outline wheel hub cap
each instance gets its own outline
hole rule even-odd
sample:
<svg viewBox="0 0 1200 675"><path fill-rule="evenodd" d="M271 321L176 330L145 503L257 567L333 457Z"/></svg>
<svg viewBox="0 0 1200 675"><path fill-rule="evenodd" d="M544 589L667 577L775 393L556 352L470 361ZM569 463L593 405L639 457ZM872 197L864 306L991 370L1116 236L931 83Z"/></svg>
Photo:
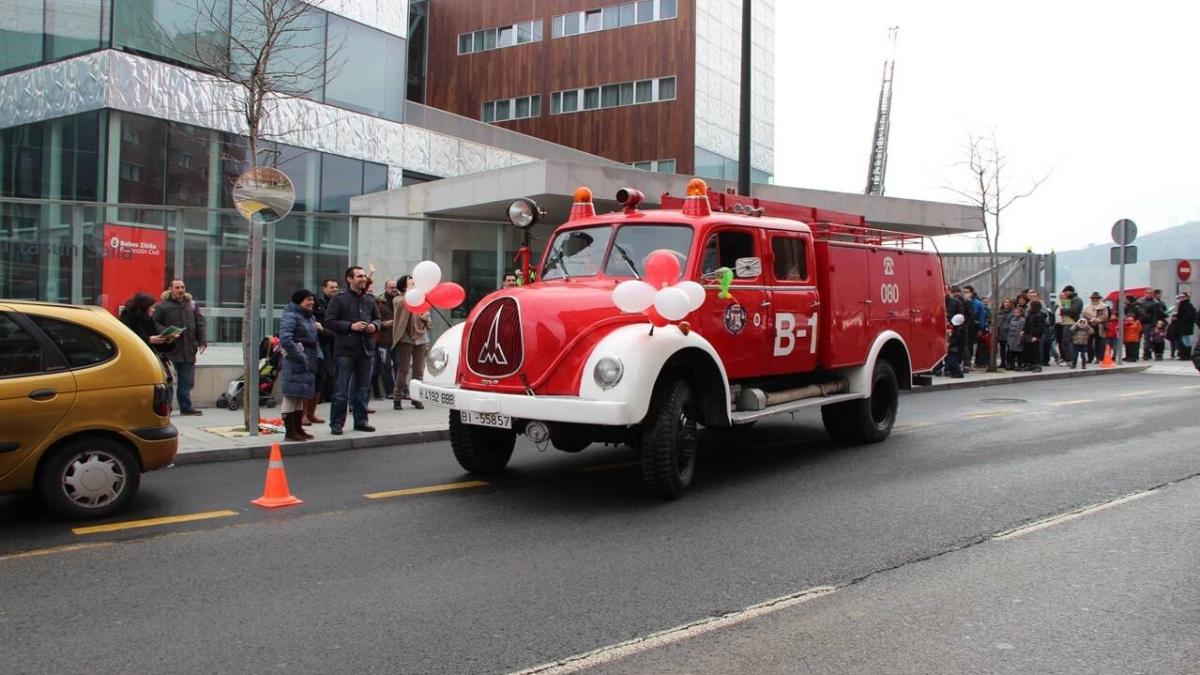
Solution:
<svg viewBox="0 0 1200 675"><path fill-rule="evenodd" d="M102 506L116 499L124 488L126 477L123 468L115 458L105 453L87 453L77 457L67 465L63 475L62 486L65 493L71 501L81 506L93 508Z"/></svg>

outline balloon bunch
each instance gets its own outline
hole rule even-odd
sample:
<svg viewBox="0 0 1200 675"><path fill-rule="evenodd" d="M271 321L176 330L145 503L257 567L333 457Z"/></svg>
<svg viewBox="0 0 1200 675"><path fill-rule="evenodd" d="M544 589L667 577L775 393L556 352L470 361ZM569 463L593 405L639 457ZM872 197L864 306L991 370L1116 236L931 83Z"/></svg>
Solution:
<svg viewBox="0 0 1200 675"><path fill-rule="evenodd" d="M722 267L715 270L719 285L718 299L733 299L733 295L729 292L734 276L734 271L727 267Z"/></svg>
<svg viewBox="0 0 1200 675"><path fill-rule="evenodd" d="M680 276L679 260L671 250L660 249L652 252L645 258L643 279L624 281L615 287L612 295L614 304L624 313L644 313L654 326L661 327L683 319L702 305L705 298L704 287L693 281L676 282Z"/></svg>
<svg viewBox="0 0 1200 675"><path fill-rule="evenodd" d="M427 260L419 263L414 267L412 275L414 287L404 292L404 302L411 312L420 314L429 311L430 307L436 307L440 309L452 309L462 304L465 299L465 291L459 284L452 282L441 282L442 271L435 262Z"/></svg>

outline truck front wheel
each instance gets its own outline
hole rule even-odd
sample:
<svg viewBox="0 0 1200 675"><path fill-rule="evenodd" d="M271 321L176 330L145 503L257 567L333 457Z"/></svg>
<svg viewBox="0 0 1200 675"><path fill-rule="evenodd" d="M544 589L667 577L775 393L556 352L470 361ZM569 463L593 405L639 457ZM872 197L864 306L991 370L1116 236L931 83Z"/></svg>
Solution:
<svg viewBox="0 0 1200 675"><path fill-rule="evenodd" d="M668 383L659 390L657 400L652 403L651 412L643 426L640 443L642 472L645 485L649 492L664 499L676 499L691 485L694 474L698 442L697 423L694 411L694 395L687 381L677 380Z"/></svg>
<svg viewBox="0 0 1200 675"><path fill-rule="evenodd" d="M822 419L828 433L836 440L863 443L880 442L889 436L894 424L898 407L899 389L894 369L887 361L879 360L875 365L871 380L871 395L867 398L822 407Z"/></svg>
<svg viewBox="0 0 1200 675"><path fill-rule="evenodd" d="M497 473L505 468L511 457L515 446L516 432L510 429L499 429L466 424L462 422L458 410L451 410L449 414L449 430L450 442L456 459L462 468L469 472L481 474Z"/></svg>

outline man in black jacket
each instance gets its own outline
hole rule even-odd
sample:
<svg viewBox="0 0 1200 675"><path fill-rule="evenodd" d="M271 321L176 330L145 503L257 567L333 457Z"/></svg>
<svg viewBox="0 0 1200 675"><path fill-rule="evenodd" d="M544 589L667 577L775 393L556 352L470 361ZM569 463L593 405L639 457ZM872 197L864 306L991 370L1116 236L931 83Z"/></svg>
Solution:
<svg viewBox="0 0 1200 675"><path fill-rule="evenodd" d="M160 303L154 307L153 318L159 332L168 327L178 327L183 331L175 341L168 355L176 371L176 384L174 394L177 398L181 415L202 415L193 405L190 394L194 385L197 356L206 350L205 320L191 294L186 292L185 283L179 279L173 279L168 290L163 292Z"/></svg>
<svg viewBox="0 0 1200 675"><path fill-rule="evenodd" d="M366 293L369 279L361 267L351 267L346 270L345 276L348 288L330 300L326 308L324 328L334 334L335 385L330 417L331 433L341 436L346 417L348 401L352 408L355 431L375 431L368 423L367 410L372 364L375 354L374 334L382 328L374 298Z"/></svg>
<svg viewBox="0 0 1200 675"><path fill-rule="evenodd" d="M1190 359L1195 343L1195 332L1197 321L1197 312L1190 300L1190 293L1185 291L1179 294L1175 311L1178 318L1178 324L1182 349L1178 357L1184 360Z"/></svg>

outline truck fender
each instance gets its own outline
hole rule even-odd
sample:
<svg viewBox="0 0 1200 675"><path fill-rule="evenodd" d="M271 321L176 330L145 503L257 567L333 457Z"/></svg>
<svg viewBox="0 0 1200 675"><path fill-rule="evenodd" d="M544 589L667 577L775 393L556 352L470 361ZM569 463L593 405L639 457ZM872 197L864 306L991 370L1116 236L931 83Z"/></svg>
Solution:
<svg viewBox="0 0 1200 675"><path fill-rule="evenodd" d="M437 340L429 353L430 358L436 350L440 348L445 350L447 355L447 363L443 371L434 375L426 362L424 383L440 386L455 386L457 370L460 359L465 322L452 326Z"/></svg>
<svg viewBox="0 0 1200 675"><path fill-rule="evenodd" d="M703 423L707 426L729 426L731 405L727 373L715 349L706 339L694 331L685 334L675 325L654 329L653 336L645 323L619 327L603 338L592 351L585 364L580 383L580 397L589 400L624 402L628 407L630 419L642 420L648 412L656 386L664 369L678 370L689 375L701 400ZM617 358L623 367L623 375L616 385L606 389L595 380L596 364L605 357Z"/></svg>
<svg viewBox="0 0 1200 675"><path fill-rule="evenodd" d="M872 373L879 358L885 358L891 363L896 373L900 389L912 389L911 360L908 347L902 336L894 331L887 330L880 333L871 345L866 362L862 365L838 370L838 373L849 381L849 391L866 397L871 394L870 387Z"/></svg>

